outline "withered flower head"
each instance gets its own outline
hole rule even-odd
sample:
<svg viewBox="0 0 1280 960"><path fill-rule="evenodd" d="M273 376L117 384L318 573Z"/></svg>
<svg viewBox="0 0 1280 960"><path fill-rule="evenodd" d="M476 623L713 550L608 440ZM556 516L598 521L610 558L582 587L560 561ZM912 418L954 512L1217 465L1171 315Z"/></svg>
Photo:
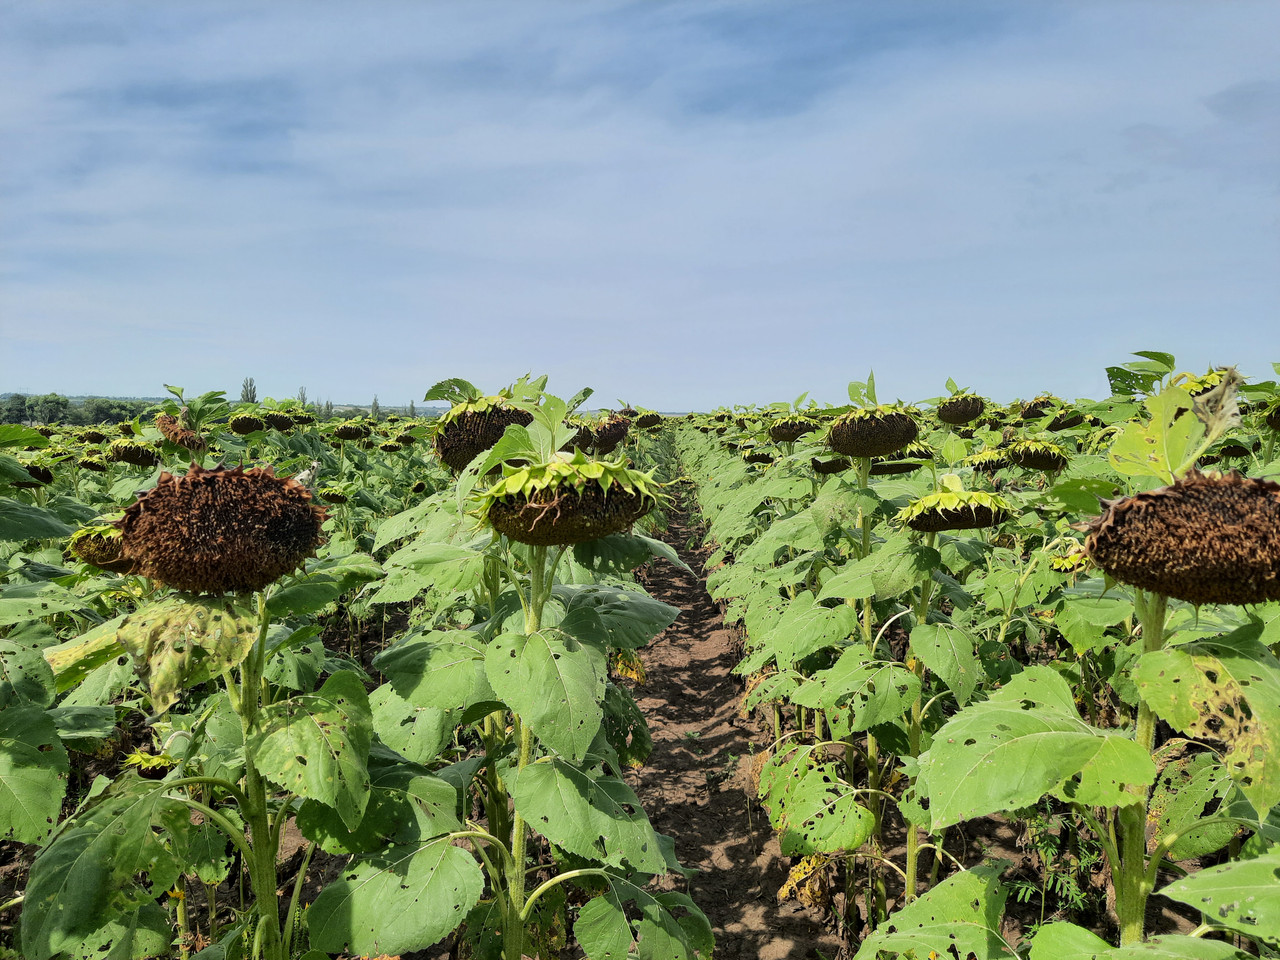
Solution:
<svg viewBox="0 0 1280 960"><path fill-rule="evenodd" d="M1119 500L1103 502L1105 512L1084 526L1088 533L1084 548L1093 562L1121 582L1196 604L1211 603L1252 604L1280 599L1280 485L1270 481L1241 477L1233 472L1223 476L1210 476L1193 471L1175 484Z"/></svg>
<svg viewBox="0 0 1280 960"><path fill-rule="evenodd" d="M301 565L322 542L323 508L313 504L310 492L293 478L276 478L272 468L204 469L193 463L187 475L179 477L164 472L154 488L141 494L120 521L123 558L134 563L136 573L188 592L210 594L259 590Z"/></svg>
<svg viewBox="0 0 1280 960"><path fill-rule="evenodd" d="M112 526L104 525L96 525L81 530L73 535L68 545L68 552L91 566L114 573L125 574L133 572L134 562L123 558L120 531Z"/></svg>
<svg viewBox="0 0 1280 960"><path fill-rule="evenodd" d="M950 397L941 403L937 410L938 418L944 423L951 425L966 425L984 414L986 407L985 401L982 397L972 394L961 394Z"/></svg>
<svg viewBox="0 0 1280 960"><path fill-rule="evenodd" d="M156 418L156 426L164 437L172 443L192 451L203 451L206 447L206 443L198 434L184 426L178 418L168 414L159 414Z"/></svg>

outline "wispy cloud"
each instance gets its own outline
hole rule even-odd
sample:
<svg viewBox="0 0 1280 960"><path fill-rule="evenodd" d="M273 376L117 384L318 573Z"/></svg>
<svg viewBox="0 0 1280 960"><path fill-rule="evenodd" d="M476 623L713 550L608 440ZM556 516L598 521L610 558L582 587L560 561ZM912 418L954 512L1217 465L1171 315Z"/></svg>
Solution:
<svg viewBox="0 0 1280 960"><path fill-rule="evenodd" d="M805 390L833 402L872 366L886 389L914 399L936 394L948 374L996 395L1103 392L1102 367L1141 347L1169 348L1191 365L1278 358L1275 199L1280 180L1280 80L1273 55L1280 8L1262 3L1169 5L1152 3L497 3L9 5L0 14L0 138L14 145L0 156L0 329L6 348L4 388L138 394L185 377L192 389L230 388L247 374L280 396L305 383L313 396L404 402L444 376L463 375L495 388L527 370L552 373L553 385L672 408L787 399Z"/></svg>

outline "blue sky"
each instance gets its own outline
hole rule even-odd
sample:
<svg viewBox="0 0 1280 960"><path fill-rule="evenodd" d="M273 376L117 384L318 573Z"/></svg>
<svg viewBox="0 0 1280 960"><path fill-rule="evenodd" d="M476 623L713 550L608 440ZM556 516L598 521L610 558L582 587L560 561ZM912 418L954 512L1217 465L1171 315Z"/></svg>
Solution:
<svg viewBox="0 0 1280 960"><path fill-rule="evenodd" d="M168 383L238 395L241 379L253 375L260 394L402 405L452 375L494 390L530 370L566 396L589 384L599 400L678 410L790 400L805 391L822 402L843 403L846 383L874 369L882 398L920 400L943 393L947 376L1003 401L1047 390L1068 397L1105 395L1104 368L1140 349L1170 350L1188 369L1233 362L1254 378L1269 378L1280 344L1280 7L1268 2L928 2L453 2L0 2L0 390L154 396Z"/></svg>

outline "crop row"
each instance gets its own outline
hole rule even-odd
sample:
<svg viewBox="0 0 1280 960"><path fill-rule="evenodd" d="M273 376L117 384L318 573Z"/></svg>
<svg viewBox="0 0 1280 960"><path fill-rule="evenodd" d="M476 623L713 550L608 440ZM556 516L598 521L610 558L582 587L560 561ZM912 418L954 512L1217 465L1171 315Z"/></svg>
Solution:
<svg viewBox="0 0 1280 960"><path fill-rule="evenodd" d="M874 381L850 384L850 405L728 409L678 426L675 440L712 548L708 587L742 631L745 701L773 730L773 747L758 765L758 795L795 866L783 895L832 904L859 957L1239 957L1280 947L1280 764L1280 660L1280 485L1209 468L1273 474L1280 404L1275 383L1247 384L1230 368L1199 377L1177 374L1172 356L1150 353L1109 371L1114 394L1105 400L1067 403L1046 395L1005 409L960 389L920 407L877 403ZM959 836L969 822L993 817L1013 825L1038 857L1039 882L975 855ZM1147 900L1179 906L1185 932L1150 936ZM1013 891L1041 910L1018 931L1006 909ZM1090 890L1095 867L1107 886Z"/></svg>

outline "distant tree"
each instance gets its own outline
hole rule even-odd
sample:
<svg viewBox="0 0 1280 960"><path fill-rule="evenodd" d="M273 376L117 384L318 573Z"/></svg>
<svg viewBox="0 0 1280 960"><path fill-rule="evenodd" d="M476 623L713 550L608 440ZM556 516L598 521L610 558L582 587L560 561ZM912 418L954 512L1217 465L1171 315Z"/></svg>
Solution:
<svg viewBox="0 0 1280 960"><path fill-rule="evenodd" d="M67 397L54 393L44 395L30 398L27 403L27 410L29 417L38 422L46 424L57 422L66 419L71 404Z"/></svg>
<svg viewBox="0 0 1280 960"><path fill-rule="evenodd" d="M323 406L323 416L330 419L333 415L333 405L331 400L326 400Z"/></svg>
<svg viewBox="0 0 1280 960"><path fill-rule="evenodd" d="M416 416L414 400L410 400L408 407L408 416L412 418Z"/></svg>
<svg viewBox="0 0 1280 960"><path fill-rule="evenodd" d="M27 396L19 394L10 394L4 401L3 406L0 410L0 422L11 424L17 424L24 423L27 419Z"/></svg>
<svg viewBox="0 0 1280 960"><path fill-rule="evenodd" d="M307 404L307 392L305 386L303 386L298 388L297 401L301 407L305 408Z"/></svg>
<svg viewBox="0 0 1280 960"><path fill-rule="evenodd" d="M257 394L255 381L253 377L246 377L243 381L240 401L243 403L257 403Z"/></svg>
<svg viewBox="0 0 1280 960"><path fill-rule="evenodd" d="M375 394L370 409L370 415L372 419L376 421L380 419L381 409L376 395Z"/></svg>

